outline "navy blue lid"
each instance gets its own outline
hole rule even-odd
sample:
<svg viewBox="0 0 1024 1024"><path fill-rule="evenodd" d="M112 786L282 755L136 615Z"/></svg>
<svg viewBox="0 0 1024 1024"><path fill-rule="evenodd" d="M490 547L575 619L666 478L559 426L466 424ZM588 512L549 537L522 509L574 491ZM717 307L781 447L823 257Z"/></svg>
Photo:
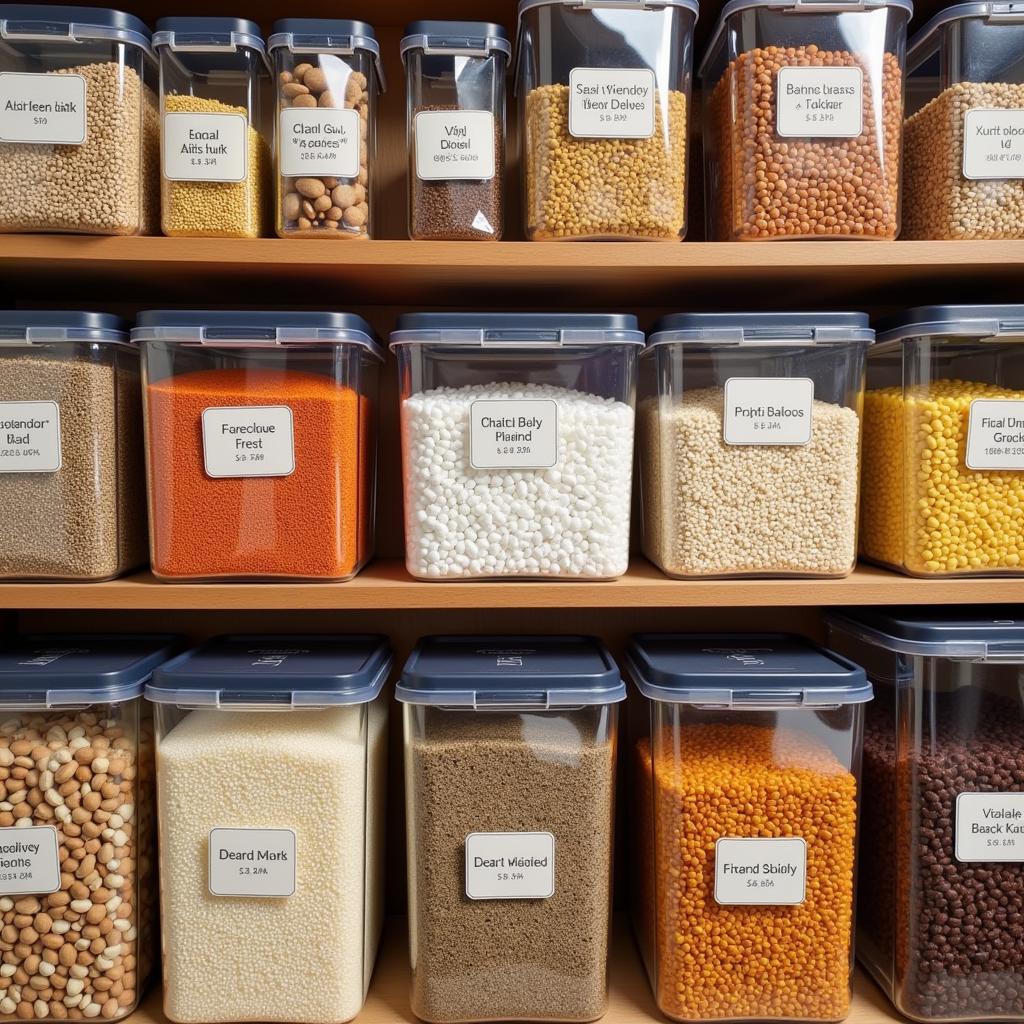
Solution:
<svg viewBox="0 0 1024 1024"><path fill-rule="evenodd" d="M19 310L2 310L0 314L0 341L53 341L70 340L127 342L129 335L130 325L126 320L110 314L79 311Z"/></svg>
<svg viewBox="0 0 1024 1024"><path fill-rule="evenodd" d="M156 667L174 655L181 648L181 638L167 634L34 634L9 639L0 648L0 706L10 708L56 708L128 700L141 696L144 685Z"/></svg>
<svg viewBox="0 0 1024 1024"><path fill-rule="evenodd" d="M0 33L4 38L15 37L20 34L30 35L51 34L57 39L68 34L68 30L71 25L75 26L77 38L89 38L89 29L99 29L111 33L111 37L148 46L151 37L150 30L140 18L118 10L64 5L0 4Z"/></svg>
<svg viewBox="0 0 1024 1024"><path fill-rule="evenodd" d="M515 347L516 343L561 345L565 346L609 343L642 345L644 341L636 316L627 314L535 313L408 313L400 316L391 335L391 348L404 344L434 343L475 346L488 345Z"/></svg>
<svg viewBox="0 0 1024 1024"><path fill-rule="evenodd" d="M191 73L204 74L220 69L249 70L249 59L242 48L257 51L263 58L265 49L259 26L251 20L231 17L174 17L159 18L152 40L154 49L165 47L177 52L178 59ZM219 52L224 47L234 47L235 54Z"/></svg>
<svg viewBox="0 0 1024 1024"><path fill-rule="evenodd" d="M655 324L649 339L650 346L681 341L714 344L751 344L790 341L812 344L842 343L856 341L871 343L874 339L867 314L856 312L768 312L764 313L679 313L662 316Z"/></svg>
<svg viewBox="0 0 1024 1024"><path fill-rule="evenodd" d="M146 689L146 697L153 702L195 707L216 707L242 705L291 707L364 704L379 695L392 664L392 652L386 637L374 635L315 635L234 635L215 638L159 667Z"/></svg>
<svg viewBox="0 0 1024 1024"><path fill-rule="evenodd" d="M358 37L376 41L375 29L364 21L348 19L294 18L285 18L274 21L271 37L287 34L318 37L327 36Z"/></svg>
<svg viewBox="0 0 1024 1024"><path fill-rule="evenodd" d="M669 702L730 707L816 707L863 703L872 698L872 688L862 667L803 638L786 634L643 634L632 637L627 653L627 663L640 693L651 699Z"/></svg>
<svg viewBox="0 0 1024 1024"><path fill-rule="evenodd" d="M626 691L618 667L598 639L582 636L438 636L421 639L406 663L395 696L404 703L485 708L496 707L546 708L609 704L624 700Z"/></svg>
<svg viewBox="0 0 1024 1024"><path fill-rule="evenodd" d="M1024 334L1024 304L987 304L983 305L937 305L917 307L880 319L875 326L879 342L890 342L928 335L941 335L981 338Z"/></svg>
<svg viewBox="0 0 1024 1024"><path fill-rule="evenodd" d="M499 51L511 56L511 43L505 29L499 24L487 22L433 20L417 20L406 26L400 45L400 52L404 55L408 50L417 48L429 51L457 52L461 51L474 52Z"/></svg>
<svg viewBox="0 0 1024 1024"><path fill-rule="evenodd" d="M260 37L260 29L257 23L251 20L241 18L213 16L169 16L160 18L156 24L156 32L171 32L188 36L209 34L216 35L231 33Z"/></svg>

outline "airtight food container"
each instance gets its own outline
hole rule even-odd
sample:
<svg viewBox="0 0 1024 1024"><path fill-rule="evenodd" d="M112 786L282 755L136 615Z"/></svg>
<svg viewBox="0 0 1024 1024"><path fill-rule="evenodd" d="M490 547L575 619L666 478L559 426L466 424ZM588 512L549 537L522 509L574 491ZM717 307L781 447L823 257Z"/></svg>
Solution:
<svg viewBox="0 0 1024 1024"><path fill-rule="evenodd" d="M220 579L337 581L353 577L372 554L376 469L377 382L383 355L370 326L358 316L342 313L156 310L140 313L132 337L142 345L152 568L156 576L167 581Z"/></svg>
<svg viewBox="0 0 1024 1024"><path fill-rule="evenodd" d="M843 577L855 566L860 442L865 353L875 336L862 313L752 313L748 314L675 314L659 320L640 361L639 439L644 552L664 573L681 578L764 576Z"/></svg>
<svg viewBox="0 0 1024 1024"><path fill-rule="evenodd" d="M422 639L406 664L395 694L404 708L412 1012L435 1024L498 1020L593 1021L605 1013L610 923L617 713L626 691L615 663L595 639L575 636L465 636Z"/></svg>
<svg viewBox="0 0 1024 1024"><path fill-rule="evenodd" d="M630 714L633 787L632 917L659 1010L678 1021L841 1021L850 1010L853 945L855 859L864 704L873 694L862 668L801 638L774 634L637 635L630 643L625 663L635 685Z"/></svg>
<svg viewBox="0 0 1024 1024"><path fill-rule="evenodd" d="M917 239L1024 238L1024 21L1024 14L1017 5L998 2L971 2L945 8L910 40L907 58L907 119L905 124L903 237Z"/></svg>
<svg viewBox="0 0 1024 1024"><path fill-rule="evenodd" d="M0 3L0 233L62 232L105 235L133 235L155 231L158 214L156 171L159 148L159 126L155 71L149 30L141 20L123 12L99 8Z"/></svg>
<svg viewBox="0 0 1024 1024"><path fill-rule="evenodd" d="M165 236L258 237L263 233L269 206L271 162L265 101L270 72L263 41L256 23L242 19L215 17L168 17L159 19L152 43L159 57L161 140L161 226Z"/></svg>
<svg viewBox="0 0 1024 1024"><path fill-rule="evenodd" d="M904 105L905 31L913 10L910 0L823 0L731 0L725 5L699 71L704 102L704 140L706 207L709 239L723 241L830 238L892 240L900 230L900 160Z"/></svg>
<svg viewBox="0 0 1024 1024"><path fill-rule="evenodd" d="M612 579L628 569L636 357L644 338L631 314L402 314L390 339L399 364L407 566L409 573L426 581L477 578L567 578Z"/></svg>
<svg viewBox="0 0 1024 1024"><path fill-rule="evenodd" d="M0 810L0 927L5 933L6 985L0 993L0 1020L62 1021L71 1018L121 1019L135 1011L153 968L157 941L156 850L152 716L141 696L154 668L175 654L180 642L170 635L41 634L7 638L0 646L0 771L5 785Z"/></svg>
<svg viewBox="0 0 1024 1024"><path fill-rule="evenodd" d="M377 108L385 84L379 45L372 27L358 20L288 18L275 23L267 47L274 65L276 105L276 230L279 237L366 238L373 235Z"/></svg>
<svg viewBox="0 0 1024 1024"><path fill-rule="evenodd" d="M982 616L973 608L861 610L828 616L829 644L865 665L878 697L868 710L864 744L864 801L857 924L859 957L901 1013L917 1021L1024 1021L1024 967L1019 954L1024 898L1024 718L1020 680L1024 656L1024 624L1013 609L994 608Z"/></svg>
<svg viewBox="0 0 1024 1024"><path fill-rule="evenodd" d="M687 135L692 121L690 102L694 29L698 12L697 0L615 0L581 4L578 0L519 0L516 88L519 101L525 235L530 240L592 239L679 240L686 234Z"/></svg>
<svg viewBox="0 0 1024 1024"><path fill-rule="evenodd" d="M138 353L129 343L128 324L113 315L84 312L40 311L0 311L0 503L5 525L0 534L0 578L82 581L108 580L142 564L146 560L144 483Z"/></svg>
<svg viewBox="0 0 1024 1024"><path fill-rule="evenodd" d="M457 240L500 240L504 221L505 79L512 46L502 26L484 22L418 21L408 25L400 46L406 71L409 202L409 234L412 239Z"/></svg>
<svg viewBox="0 0 1024 1024"><path fill-rule="evenodd" d="M864 409L864 478L872 482L862 493L860 548L864 557L912 575L934 576L1022 574L1024 550L1019 505L1024 495L1024 383L1020 362L1024 351L1024 305L919 307L877 323L879 343L869 356Z"/></svg>
<svg viewBox="0 0 1024 1024"><path fill-rule="evenodd" d="M341 1024L357 1016L365 999L382 928L387 726L387 698L380 695L393 661L387 641L380 636L273 635L219 637L175 659L156 674L145 692L156 713L164 1013L177 1024L249 1021ZM274 971L253 970L253 964L275 964Z"/></svg>

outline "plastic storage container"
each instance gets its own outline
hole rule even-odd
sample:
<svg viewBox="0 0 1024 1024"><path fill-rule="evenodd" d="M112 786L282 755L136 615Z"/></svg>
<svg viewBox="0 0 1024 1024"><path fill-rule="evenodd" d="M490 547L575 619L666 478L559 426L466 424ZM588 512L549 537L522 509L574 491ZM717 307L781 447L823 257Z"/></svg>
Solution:
<svg viewBox="0 0 1024 1024"><path fill-rule="evenodd" d="M429 580L501 577L611 579L628 569L636 357L644 337L634 316L593 314L431 314L401 315L390 341L399 363L405 507L406 563L411 575Z"/></svg>
<svg viewBox="0 0 1024 1024"><path fill-rule="evenodd" d="M667 574L679 577L722 576L845 576L855 565L860 441L865 352L875 336L865 315L857 313L678 314L661 318L641 359L639 417L644 553Z"/></svg>
<svg viewBox="0 0 1024 1024"><path fill-rule="evenodd" d="M520 0L517 81L520 113L525 232L528 239L629 239L680 240L686 231L687 137L691 121L692 38L698 10L696 0L605 0L593 4L570 0Z"/></svg>
<svg viewBox="0 0 1024 1024"><path fill-rule="evenodd" d="M114 10L67 6L0 4L0 217L0 232L67 232L107 235L131 235L155 231L158 209L156 170L159 147L159 119L149 30L138 18Z"/></svg>
<svg viewBox="0 0 1024 1024"><path fill-rule="evenodd" d="M615 663L597 641L583 637L430 637L420 642L407 663L395 695L404 705L412 987L411 1008L421 1019L438 1024L493 1020L593 1021L606 1010L614 816L613 812L618 704L626 692Z"/></svg>
<svg viewBox="0 0 1024 1024"><path fill-rule="evenodd" d="M95 313L48 311L0 311L0 503L5 525L0 534L0 578L79 580L107 580L143 563L146 558L145 499L138 353L128 342L128 325L117 317Z"/></svg>
<svg viewBox="0 0 1024 1024"><path fill-rule="evenodd" d="M630 712L634 771L632 905L634 923L658 1006L670 1018L683 1021L840 1021L849 1013L853 947L855 856L864 705L873 693L862 668L798 637L768 634L736 635L703 634L635 636L627 652L627 665L642 698Z"/></svg>
<svg viewBox="0 0 1024 1024"><path fill-rule="evenodd" d="M269 199L270 153L266 138L265 116L269 70L263 41L256 23L240 19L215 17L161 17L152 41L159 57L162 142L162 231L169 236L259 237L263 232Z"/></svg>
<svg viewBox="0 0 1024 1024"><path fill-rule="evenodd" d="M1024 573L1024 510L1024 305L920 307L877 323L879 343L869 357L865 406L863 478L871 483L862 492L860 547L862 556L914 575L982 575Z"/></svg>
<svg viewBox="0 0 1024 1024"><path fill-rule="evenodd" d="M408 26L401 44L407 84L407 133L409 152L409 234L412 239L468 240L497 240L502 237L504 216L505 79L512 47L502 26L482 22L416 21Z"/></svg>
<svg viewBox="0 0 1024 1024"><path fill-rule="evenodd" d="M387 728L387 698L380 695L393 661L386 640L375 636L258 636L221 637L179 657L156 673L145 694L156 706L164 1011L170 1020L184 1024L248 1021L340 1024L356 1016L364 1003L382 928Z"/></svg>
<svg viewBox="0 0 1024 1024"><path fill-rule="evenodd" d="M4 799L0 807L0 927L4 932L7 987L0 993L0 1020L64 1021L69 1017L117 1020L134 1012L157 960L156 848L152 715L140 695L154 668L173 655L178 645L175 637L159 635L50 635L9 637L0 647L0 761Z"/></svg>
<svg viewBox="0 0 1024 1024"><path fill-rule="evenodd" d="M335 581L351 578L372 555L376 468L377 383L382 353L367 322L352 314L293 312L171 311L141 312L132 338L144 343L144 380L153 573L164 579L297 579Z"/></svg>
<svg viewBox="0 0 1024 1024"><path fill-rule="evenodd" d="M900 227L900 169L906 28L912 13L911 0L731 0L724 8L699 72L705 104L704 139L706 200L709 238L722 241L798 238L895 239Z"/></svg>
<svg viewBox="0 0 1024 1024"><path fill-rule="evenodd" d="M864 746L864 802L858 916L858 954L902 1014L921 1021L1024 1021L1024 963L1021 956L1021 924L1024 912L1024 722L1020 681L1024 655L1024 623L1009 609L992 609L997 618L980 617L975 609L947 609L866 611L829 617L829 643L864 664L879 696L868 710Z"/></svg>
<svg viewBox="0 0 1024 1024"><path fill-rule="evenodd" d="M910 41L907 58L907 118L904 128L904 184L903 237L921 239L988 238L1024 238L1024 12L1015 4L999 2L971 2L946 8Z"/></svg>
<svg viewBox="0 0 1024 1024"><path fill-rule="evenodd" d="M384 84L379 45L372 27L360 21L289 18L276 22L267 47L275 65L277 112L276 157L277 188L276 229L279 237L367 238L373 235L373 181L375 170L377 106Z"/></svg>

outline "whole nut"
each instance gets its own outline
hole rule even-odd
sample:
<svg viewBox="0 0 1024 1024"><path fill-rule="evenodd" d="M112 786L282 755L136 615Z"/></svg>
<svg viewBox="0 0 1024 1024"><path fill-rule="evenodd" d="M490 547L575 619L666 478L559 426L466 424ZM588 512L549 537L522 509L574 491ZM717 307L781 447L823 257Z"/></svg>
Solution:
<svg viewBox="0 0 1024 1024"><path fill-rule="evenodd" d="M326 73L320 68L313 68L306 73L303 79L304 85L308 87L309 91L315 94L323 92L328 87L328 81Z"/></svg>
<svg viewBox="0 0 1024 1024"><path fill-rule="evenodd" d="M326 90L319 95L318 106L322 108L335 108L337 105L333 94L330 90Z"/></svg>
<svg viewBox="0 0 1024 1024"><path fill-rule="evenodd" d="M296 108L317 108L317 101L315 97L309 94L296 96L292 101L292 106Z"/></svg>
<svg viewBox="0 0 1024 1024"><path fill-rule="evenodd" d="M301 205L301 197L295 192L290 192L285 195L283 199L282 211L285 219L289 221L294 221L299 216ZM113 848L111 846L111 858Z"/></svg>
<svg viewBox="0 0 1024 1024"><path fill-rule="evenodd" d="M326 213L326 220L330 222L337 222L342 218L343 210L336 206L332 206Z"/></svg>
<svg viewBox="0 0 1024 1024"><path fill-rule="evenodd" d="M314 178L298 178L295 183L296 191L302 196L308 199L315 199L325 194L327 188L320 179Z"/></svg>
<svg viewBox="0 0 1024 1024"><path fill-rule="evenodd" d="M308 63L299 63L293 70L293 75L296 80L303 81L306 74L314 67Z"/></svg>
<svg viewBox="0 0 1024 1024"><path fill-rule="evenodd" d="M282 86L281 94L290 100L302 95L307 95L310 91L305 84L294 82L290 82Z"/></svg>
<svg viewBox="0 0 1024 1024"><path fill-rule="evenodd" d="M346 226L357 228L362 227L366 222L367 217L366 213L361 206L351 206L344 211L343 220Z"/></svg>
<svg viewBox="0 0 1024 1024"><path fill-rule="evenodd" d="M332 200L330 196L324 195L317 198L313 204L313 206L316 211L321 213L326 211L332 207Z"/></svg>
<svg viewBox="0 0 1024 1024"><path fill-rule="evenodd" d="M302 200L302 212L304 216L310 219L314 219L316 211L312 203L308 199Z"/></svg>
<svg viewBox="0 0 1024 1024"><path fill-rule="evenodd" d="M331 197L333 204L343 210L355 204L359 201L356 194L355 187L351 185L339 185L332 190Z"/></svg>
<svg viewBox="0 0 1024 1024"><path fill-rule="evenodd" d="M363 86L357 81L356 81L354 75L349 77L345 89L345 97L346 101L353 102L358 100L363 91Z"/></svg>

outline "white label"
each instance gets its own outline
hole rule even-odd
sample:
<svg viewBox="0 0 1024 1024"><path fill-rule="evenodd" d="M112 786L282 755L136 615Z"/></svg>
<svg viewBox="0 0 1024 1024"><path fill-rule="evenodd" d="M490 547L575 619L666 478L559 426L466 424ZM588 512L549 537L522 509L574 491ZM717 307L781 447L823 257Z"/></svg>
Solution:
<svg viewBox="0 0 1024 1024"><path fill-rule="evenodd" d="M359 172L360 136L360 117L355 109L305 108L291 108L281 111L279 118L280 173L285 176L326 176L342 178L356 178Z"/></svg>
<svg viewBox="0 0 1024 1024"><path fill-rule="evenodd" d="M25 401L21 402L0 402L0 473L53 473L60 470L62 463L60 410L58 404L52 401Z"/></svg>
<svg viewBox="0 0 1024 1024"><path fill-rule="evenodd" d="M859 67L786 67L779 70L777 78L777 108L776 127L778 135L785 138L856 138L863 132L863 73Z"/></svg>
<svg viewBox="0 0 1024 1024"><path fill-rule="evenodd" d="M0 895L47 894L58 891L61 887L57 832L53 826L35 826L22 828L10 827L0 828Z"/></svg>
<svg viewBox="0 0 1024 1024"><path fill-rule="evenodd" d="M83 76L74 74L18 73L0 73L0 141L16 143L35 143L81 145L86 141L87 130L86 113L86 81Z"/></svg>
<svg viewBox="0 0 1024 1024"><path fill-rule="evenodd" d="M721 905L798 905L804 903L806 883L806 842L801 838L720 838L716 843L715 866L715 901Z"/></svg>
<svg viewBox="0 0 1024 1024"><path fill-rule="evenodd" d="M525 833L474 833L467 836L465 844L466 870L466 896L474 900L505 899L546 899L554 895L554 877L555 842L553 834L547 832Z"/></svg>
<svg viewBox="0 0 1024 1024"><path fill-rule="evenodd" d="M475 469L509 468L542 469L553 468L557 462L558 444L557 403L549 400L515 400L503 401L481 400L471 404L470 445L470 464Z"/></svg>
<svg viewBox="0 0 1024 1024"><path fill-rule="evenodd" d="M970 404L965 462L968 468L974 470L1024 470L1024 401L1012 399L977 399Z"/></svg>
<svg viewBox="0 0 1024 1024"><path fill-rule="evenodd" d="M814 382L807 378L731 378L726 381L724 400L723 438L727 445L806 445L811 438L814 392Z"/></svg>
<svg viewBox="0 0 1024 1024"><path fill-rule="evenodd" d="M164 114L162 152L164 178L176 181L241 182L246 180L248 160L247 118L240 114L202 113L175 113Z"/></svg>
<svg viewBox="0 0 1024 1024"><path fill-rule="evenodd" d="M417 177L422 180L492 180L495 174L495 128L493 114L489 111L468 110L464 111L419 111L414 120L416 167Z"/></svg>
<svg viewBox="0 0 1024 1024"><path fill-rule="evenodd" d="M1024 109L990 109L974 108L965 113L962 173L965 178L972 180L997 179L1018 179L1024 177Z"/></svg>
<svg viewBox="0 0 1024 1024"><path fill-rule="evenodd" d="M570 94L568 120L569 134L577 138L650 138L655 132L655 75L650 69L575 68L570 71Z"/></svg>
<svg viewBox="0 0 1024 1024"><path fill-rule="evenodd" d="M955 818L955 858L961 862L1024 862L1024 792L1014 793L959 793L956 799Z"/></svg>
<svg viewBox="0 0 1024 1024"><path fill-rule="evenodd" d="M292 409L284 406L241 406L221 408L206 408L202 415L205 474L213 478L240 477L277 477L290 475L295 469Z"/></svg>
<svg viewBox="0 0 1024 1024"><path fill-rule="evenodd" d="M209 836L209 892L215 896L282 898L293 896L296 889L296 832L290 829L232 828L213 828Z"/></svg>

